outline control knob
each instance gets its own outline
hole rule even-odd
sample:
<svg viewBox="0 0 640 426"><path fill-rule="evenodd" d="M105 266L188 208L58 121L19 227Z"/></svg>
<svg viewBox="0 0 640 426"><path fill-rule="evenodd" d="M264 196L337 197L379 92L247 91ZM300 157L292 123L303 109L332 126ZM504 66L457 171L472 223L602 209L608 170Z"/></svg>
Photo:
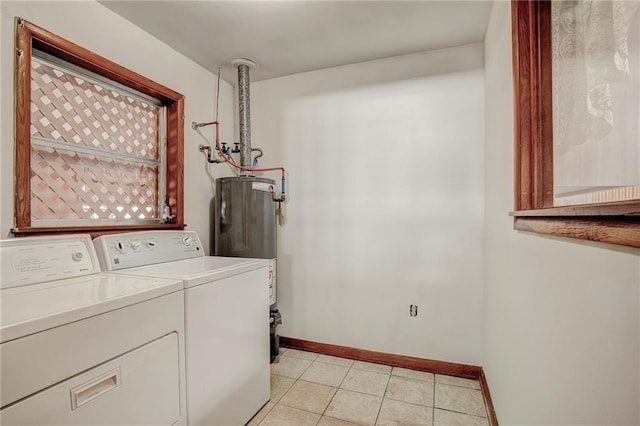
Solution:
<svg viewBox="0 0 640 426"><path fill-rule="evenodd" d="M120 253L124 252L125 248L125 246L123 242L119 241L115 243L115 247L117 251L122 252Z"/></svg>
<svg viewBox="0 0 640 426"><path fill-rule="evenodd" d="M138 250L141 246L141 242L137 241L133 241L131 244L131 245L134 250Z"/></svg>
<svg viewBox="0 0 640 426"><path fill-rule="evenodd" d="M192 237L188 235L184 235L181 240L183 245L188 247L191 246L192 242Z"/></svg>

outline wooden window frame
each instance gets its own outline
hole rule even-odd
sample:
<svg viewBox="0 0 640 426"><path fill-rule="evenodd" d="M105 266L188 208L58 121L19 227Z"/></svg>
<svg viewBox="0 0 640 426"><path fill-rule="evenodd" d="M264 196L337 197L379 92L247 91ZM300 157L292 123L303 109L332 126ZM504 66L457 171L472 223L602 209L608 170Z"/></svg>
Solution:
<svg viewBox="0 0 640 426"><path fill-rule="evenodd" d="M14 227L11 231L17 236L23 236L62 233L89 233L93 236L117 232L157 229L184 229L184 96L143 76L132 71L21 18L16 18L15 83L15 186ZM31 214L30 155L31 95L31 69L32 47L82 68L160 100L167 107L166 156L166 197L173 219L168 223L137 225L115 225L55 227L31 227Z"/></svg>
<svg viewBox="0 0 640 426"><path fill-rule="evenodd" d="M640 200L553 207L553 144L551 42L551 2L547 0L512 0L513 73L514 77L515 182L514 211L510 213L514 218L514 229L533 232L602 242L640 248Z"/></svg>

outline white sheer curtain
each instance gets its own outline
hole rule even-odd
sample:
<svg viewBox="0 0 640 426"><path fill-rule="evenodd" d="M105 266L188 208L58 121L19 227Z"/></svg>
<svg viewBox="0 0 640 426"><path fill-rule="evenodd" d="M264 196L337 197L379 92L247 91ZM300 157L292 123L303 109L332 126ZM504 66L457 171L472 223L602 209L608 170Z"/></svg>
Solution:
<svg viewBox="0 0 640 426"><path fill-rule="evenodd" d="M554 130L554 177L557 196L565 192L595 187L640 185L640 87L640 1L620 1L584 0L580 1L553 1L552 8L553 110Z"/></svg>

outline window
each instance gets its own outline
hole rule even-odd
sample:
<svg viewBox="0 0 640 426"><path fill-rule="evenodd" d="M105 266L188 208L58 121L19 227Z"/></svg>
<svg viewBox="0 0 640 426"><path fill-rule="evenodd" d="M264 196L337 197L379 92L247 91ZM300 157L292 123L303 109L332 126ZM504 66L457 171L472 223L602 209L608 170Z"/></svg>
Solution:
<svg viewBox="0 0 640 426"><path fill-rule="evenodd" d="M528 0L512 2L513 44L515 99L515 195L514 228L521 230L578 238L636 247L640 247L640 130L637 119L640 102L640 65L637 3L590 1L553 2Z"/></svg>
<svg viewBox="0 0 640 426"><path fill-rule="evenodd" d="M142 229L183 229L183 96L28 22L18 18L16 29L16 163L15 234L19 236L56 232L89 232L95 235L108 232Z"/></svg>

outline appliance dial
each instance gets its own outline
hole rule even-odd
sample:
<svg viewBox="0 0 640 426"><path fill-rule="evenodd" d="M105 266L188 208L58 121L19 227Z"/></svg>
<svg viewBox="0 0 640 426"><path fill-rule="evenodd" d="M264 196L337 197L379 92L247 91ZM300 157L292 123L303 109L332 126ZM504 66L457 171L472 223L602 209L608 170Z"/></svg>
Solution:
<svg viewBox="0 0 640 426"><path fill-rule="evenodd" d="M115 243L115 247L117 251L123 253L125 250L125 246L123 242L119 241Z"/></svg>
<svg viewBox="0 0 640 426"><path fill-rule="evenodd" d="M156 242L152 241L147 241L146 244L147 247L152 248L156 245Z"/></svg>
<svg viewBox="0 0 640 426"><path fill-rule="evenodd" d="M183 245L188 247L191 246L192 242L192 240L191 236L186 235L184 236L183 236L181 240Z"/></svg>
<svg viewBox="0 0 640 426"><path fill-rule="evenodd" d="M131 245L134 250L138 250L141 246L141 242L137 241L133 241L131 244Z"/></svg>
<svg viewBox="0 0 640 426"><path fill-rule="evenodd" d="M81 252L74 252L72 255L72 257L73 261L77 262L81 261L83 257L83 253Z"/></svg>

